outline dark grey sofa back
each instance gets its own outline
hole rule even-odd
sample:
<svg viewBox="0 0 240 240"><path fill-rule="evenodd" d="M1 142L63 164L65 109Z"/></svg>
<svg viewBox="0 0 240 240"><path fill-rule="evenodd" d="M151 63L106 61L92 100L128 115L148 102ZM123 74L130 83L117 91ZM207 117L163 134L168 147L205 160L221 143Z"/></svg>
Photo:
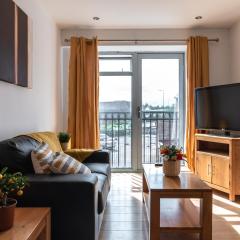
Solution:
<svg viewBox="0 0 240 240"><path fill-rule="evenodd" d="M34 173L34 170L32 165L31 156L31 151L40 145L39 144L39 143L33 139L27 136L20 136L5 140L1 142L0 143L0 170L4 167L8 167L9 172L15 172L19 171L25 174L30 173Z"/></svg>

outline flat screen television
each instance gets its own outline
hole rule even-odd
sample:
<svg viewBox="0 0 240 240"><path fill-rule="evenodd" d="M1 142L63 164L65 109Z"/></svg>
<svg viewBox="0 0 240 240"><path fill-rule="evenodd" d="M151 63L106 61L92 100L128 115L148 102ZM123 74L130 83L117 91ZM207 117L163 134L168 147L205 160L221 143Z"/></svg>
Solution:
<svg viewBox="0 0 240 240"><path fill-rule="evenodd" d="M214 130L221 130L227 132L236 131L240 131L240 83L236 83L238 84L233 84L216 86L201 88L197 88L195 91L195 121L197 129Z"/></svg>

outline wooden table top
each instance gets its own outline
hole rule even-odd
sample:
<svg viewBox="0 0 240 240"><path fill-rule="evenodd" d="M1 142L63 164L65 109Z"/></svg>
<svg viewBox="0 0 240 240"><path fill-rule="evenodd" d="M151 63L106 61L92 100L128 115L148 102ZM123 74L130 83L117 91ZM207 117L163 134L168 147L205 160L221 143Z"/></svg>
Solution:
<svg viewBox="0 0 240 240"><path fill-rule="evenodd" d="M15 211L15 215L14 224L12 228L6 231L2 232L0 232L0 240L24 240L33 239L31 238L34 232L39 226L40 224L43 220L50 212L50 208L16 208Z"/></svg>
<svg viewBox="0 0 240 240"><path fill-rule="evenodd" d="M149 190L153 191L172 192L177 191L175 190L181 191L185 191L183 192L189 191L193 192L194 191L212 191L212 189L197 176L189 171L186 167L182 167L180 175L177 177L167 177L163 174L162 167L157 167L156 168L154 164L143 164L143 167L145 175Z"/></svg>

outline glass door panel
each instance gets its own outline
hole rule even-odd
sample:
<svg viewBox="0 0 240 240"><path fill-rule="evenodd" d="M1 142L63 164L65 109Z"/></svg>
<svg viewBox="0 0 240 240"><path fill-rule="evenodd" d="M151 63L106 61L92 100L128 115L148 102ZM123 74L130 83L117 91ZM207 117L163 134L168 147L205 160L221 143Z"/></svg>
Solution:
<svg viewBox="0 0 240 240"><path fill-rule="evenodd" d="M131 153L131 134L132 130L131 104L131 100L132 96L131 92L132 76L124 76L119 73L112 71L118 68L114 61L112 65L111 61L108 65L108 73L101 72L100 81L100 111L99 115L100 121L100 141L102 149L109 150L110 154L112 168L132 168ZM125 63L124 64L124 69L130 70ZM111 69L112 73L108 74Z"/></svg>
<svg viewBox="0 0 240 240"><path fill-rule="evenodd" d="M159 54L157 55L142 55L140 59L141 73L142 106L141 109L142 128L141 133L142 145L141 149L142 163L154 163L160 161L160 146L166 144L181 145L182 141L182 131L180 131L180 126L181 124L179 111L181 108L181 118L182 116L182 105L180 108L180 103L182 103L183 94L181 92L181 98L179 92L182 87L181 76L181 68L180 63L182 60L179 56L175 56L164 54Z"/></svg>
<svg viewBox="0 0 240 240"><path fill-rule="evenodd" d="M115 55L100 57L99 65L100 69L100 138L102 149L107 149L110 153L112 168L131 168L135 170L141 169L143 163L153 163L158 162L160 158L159 149L162 144L173 144L183 146L184 112L184 86L183 82L184 76L183 66L184 61L183 54L161 54L163 53L143 54L135 53L131 55Z"/></svg>

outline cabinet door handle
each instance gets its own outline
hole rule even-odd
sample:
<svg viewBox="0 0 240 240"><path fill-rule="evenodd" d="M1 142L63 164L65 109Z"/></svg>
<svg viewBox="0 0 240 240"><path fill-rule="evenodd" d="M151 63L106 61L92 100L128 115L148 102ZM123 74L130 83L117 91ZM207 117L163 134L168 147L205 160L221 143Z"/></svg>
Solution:
<svg viewBox="0 0 240 240"><path fill-rule="evenodd" d="M212 175L215 175L215 165L212 165Z"/></svg>
<svg viewBox="0 0 240 240"><path fill-rule="evenodd" d="M210 175L210 165L208 163L208 175Z"/></svg>

